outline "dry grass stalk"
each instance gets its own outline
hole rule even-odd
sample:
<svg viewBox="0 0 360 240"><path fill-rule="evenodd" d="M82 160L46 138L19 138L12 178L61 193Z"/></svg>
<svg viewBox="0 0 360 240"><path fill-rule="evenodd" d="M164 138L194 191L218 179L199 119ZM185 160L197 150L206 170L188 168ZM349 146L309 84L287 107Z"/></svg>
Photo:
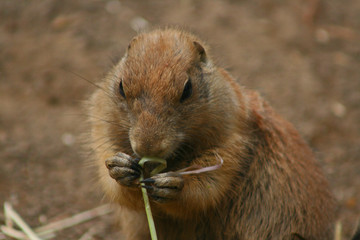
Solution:
<svg viewBox="0 0 360 240"><path fill-rule="evenodd" d="M98 231L98 229L96 228L91 228L78 239L80 240L91 240L93 239L93 235L95 235Z"/></svg>
<svg viewBox="0 0 360 240"><path fill-rule="evenodd" d="M50 239L55 237L55 232L67 228L72 227L78 224L88 221L92 219L100 216L105 215L111 212L111 208L108 204L77 214L68 218L51 223L37 228L33 231L25 222L20 216L12 207L9 203L5 203L4 206L5 218L6 226L1 226L1 230L4 234L4 238L0 234L0 239L6 239L5 235L20 240L33 240ZM89 239L95 232L90 230L83 235L84 239ZM21 231L13 228L14 222L21 230Z"/></svg>
<svg viewBox="0 0 360 240"><path fill-rule="evenodd" d="M11 227L5 226L1 226L0 228L3 233L8 236L13 238L22 240L23 239L28 239L26 235L22 232L14 229ZM5 237L4 239L6 239Z"/></svg>
<svg viewBox="0 0 360 240"><path fill-rule="evenodd" d="M5 202L4 207L4 211L6 215L6 218L8 218L12 219L13 222L17 224L17 225L26 235L30 240L42 240L38 236L26 223L20 216L12 207L9 203Z"/></svg>
<svg viewBox="0 0 360 240"><path fill-rule="evenodd" d="M8 203L5 202L4 205L4 211L5 221L5 225L12 228L14 224L13 223L12 219L9 217L8 208L6 207Z"/></svg>
<svg viewBox="0 0 360 240"><path fill-rule="evenodd" d="M0 240L6 240L7 239L5 234L1 233L0 234Z"/></svg>
<svg viewBox="0 0 360 240"><path fill-rule="evenodd" d="M334 240L342 240L342 223L339 221L337 221L335 225L335 235Z"/></svg>
<svg viewBox="0 0 360 240"><path fill-rule="evenodd" d="M20 240L28 240L29 238L21 231L5 225L0 227L1 232L2 232L6 235L0 234L0 240L7 239L4 235L14 238ZM52 233L42 234L44 233L37 233L40 238L44 240L51 239L55 237L56 235Z"/></svg>
<svg viewBox="0 0 360 240"><path fill-rule="evenodd" d="M80 213L65 219L61 220L36 228L36 232L43 233L55 232L61 230L74 226L100 216L105 215L111 212L111 210L110 205L106 204L99 207Z"/></svg>

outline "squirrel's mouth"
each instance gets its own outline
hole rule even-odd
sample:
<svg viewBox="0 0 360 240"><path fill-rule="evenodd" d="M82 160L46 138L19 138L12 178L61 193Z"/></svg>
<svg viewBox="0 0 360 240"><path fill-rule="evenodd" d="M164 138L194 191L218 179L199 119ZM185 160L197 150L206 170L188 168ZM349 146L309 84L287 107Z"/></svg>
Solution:
<svg viewBox="0 0 360 240"><path fill-rule="evenodd" d="M164 159L167 161L167 166L166 170L169 171L178 171L178 170L186 168L190 166L195 158L196 158L194 146L193 148L191 144L186 143L182 143L168 156Z"/></svg>
<svg viewBox="0 0 360 240"><path fill-rule="evenodd" d="M196 150L196 149L193 143L186 142L184 141L178 145L170 152L165 156L148 156L153 157L165 159L167 163L167 167L163 171L177 171L191 166L192 162L196 158L200 151ZM140 161L141 157L145 157L136 153L132 147L129 140L126 153L130 155L137 161ZM149 162L144 165L144 171L149 173L156 168L157 164Z"/></svg>
<svg viewBox="0 0 360 240"><path fill-rule="evenodd" d="M190 158L186 158L184 155L180 154L173 154L166 158L165 158L167 166L162 172L167 172L172 171L174 172L187 167L190 166L191 161ZM148 163L144 164L143 170L145 175L150 174L158 165L158 163L154 162L146 162ZM138 158L136 158L136 160L141 160Z"/></svg>

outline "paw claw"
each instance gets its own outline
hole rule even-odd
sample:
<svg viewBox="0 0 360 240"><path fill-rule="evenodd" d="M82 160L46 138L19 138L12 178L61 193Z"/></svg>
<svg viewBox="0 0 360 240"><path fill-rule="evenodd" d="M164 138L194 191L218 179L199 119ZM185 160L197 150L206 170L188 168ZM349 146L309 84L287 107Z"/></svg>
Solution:
<svg viewBox="0 0 360 240"><path fill-rule="evenodd" d="M151 191L155 188L154 187L147 185L141 185L141 187Z"/></svg>
<svg viewBox="0 0 360 240"><path fill-rule="evenodd" d="M145 179L139 182L144 183L155 183L155 180L151 178L146 178L148 179Z"/></svg>

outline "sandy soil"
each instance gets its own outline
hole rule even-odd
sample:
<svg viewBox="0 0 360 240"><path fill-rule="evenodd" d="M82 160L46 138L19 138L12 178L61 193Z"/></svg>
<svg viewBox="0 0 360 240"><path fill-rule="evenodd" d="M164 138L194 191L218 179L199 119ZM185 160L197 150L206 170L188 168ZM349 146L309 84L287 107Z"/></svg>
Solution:
<svg viewBox="0 0 360 240"><path fill-rule="evenodd" d="M341 1L331 0L305 0L286 1L282 0L226 1L185 0L179 1L153 1L47 0L1 0L0 5L0 204L7 200L15 207L31 226L36 226L95 207L103 203L101 191L95 188L95 175L85 163L88 156L81 146L81 135L86 129L81 104L95 89L78 75L97 82L111 65L113 59L120 58L129 41L139 29L178 25L190 30L199 35L212 46L212 55L244 85L257 90L283 115L293 123L315 151L339 203L339 219L343 224L343 236L346 240L351 235L360 216L360 8L360 0ZM95 229L94 239L121 239L121 233L117 232L112 216L107 216L61 232L56 239L77 239L90 229ZM0 212L0 224L5 220Z"/></svg>

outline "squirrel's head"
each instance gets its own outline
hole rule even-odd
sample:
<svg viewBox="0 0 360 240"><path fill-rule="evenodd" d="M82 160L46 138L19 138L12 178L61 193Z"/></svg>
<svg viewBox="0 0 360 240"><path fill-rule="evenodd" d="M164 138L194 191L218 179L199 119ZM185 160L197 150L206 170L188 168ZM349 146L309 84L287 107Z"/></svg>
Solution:
<svg viewBox="0 0 360 240"><path fill-rule="evenodd" d="M122 126L127 129L128 136L133 152L140 157L149 156L164 158L168 158L187 150L192 151L216 145L227 125L229 112L233 100L225 100L231 98L226 81L222 80L206 53L204 45L193 35L177 30L169 29L165 30L159 30L139 35L132 40L124 57L114 68L111 79L112 83L111 87L116 99L119 118L126 118L128 122Z"/></svg>

